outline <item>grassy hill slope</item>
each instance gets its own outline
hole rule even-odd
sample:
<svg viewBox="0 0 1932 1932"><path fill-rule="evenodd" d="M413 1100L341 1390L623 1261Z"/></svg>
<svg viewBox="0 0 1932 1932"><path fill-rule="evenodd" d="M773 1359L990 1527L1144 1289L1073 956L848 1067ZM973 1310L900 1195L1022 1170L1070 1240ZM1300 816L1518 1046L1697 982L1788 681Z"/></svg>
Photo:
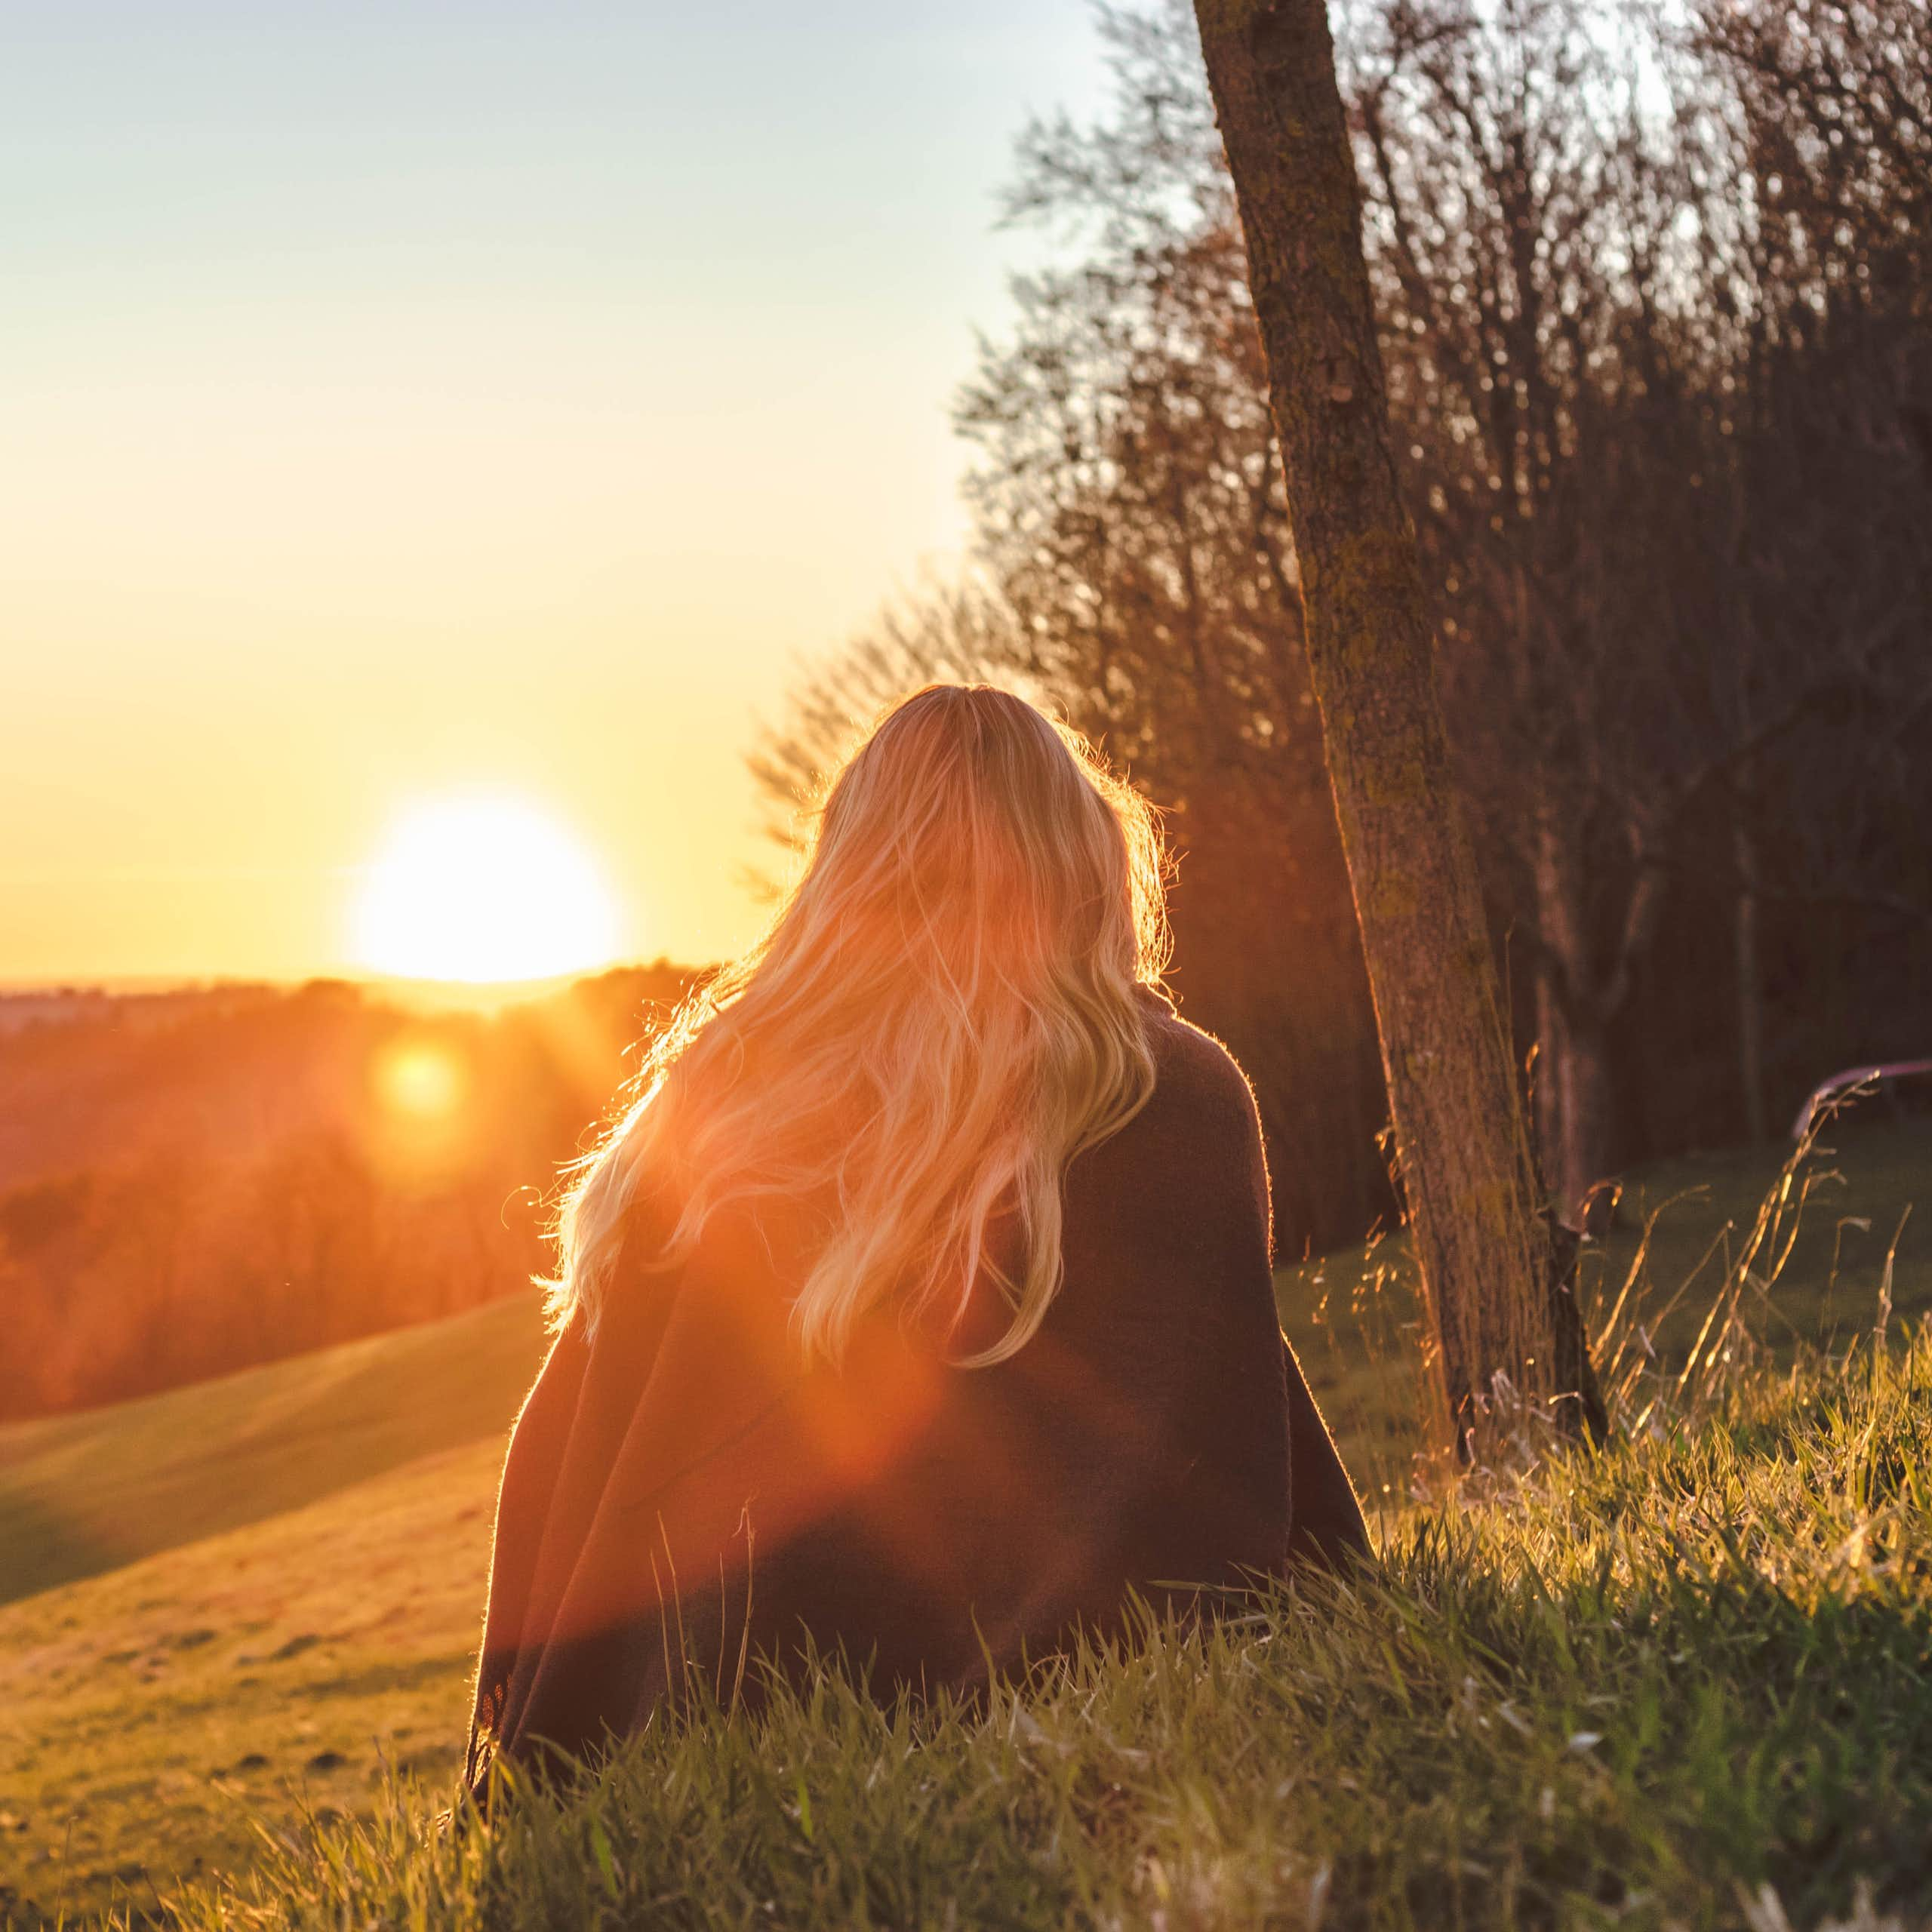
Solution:
<svg viewBox="0 0 1932 1932"><path fill-rule="evenodd" d="M246 1863L263 1848L251 1818L294 1819L305 1808L366 1810L387 1764L447 1787L457 1769L486 1577L490 1516L505 1435L543 1352L539 1304L533 1295L124 1404L0 1429L0 1923L103 1908L118 1896L139 1908L183 1875Z"/></svg>
<svg viewBox="0 0 1932 1932"><path fill-rule="evenodd" d="M113 1568L147 1555L278 1515L429 1454L488 1437L499 1446L542 1356L539 1306L534 1294L518 1296L442 1321L377 1336L118 1405L0 1428L0 1604Z"/></svg>
<svg viewBox="0 0 1932 1932"><path fill-rule="evenodd" d="M261 1867L179 1899L179 1932L337 1932L347 1926L465 1927L472 1932L549 1932L558 1927L1010 1928L1215 1932L1246 1927L1738 1932L1927 1932L1932 1895L1932 1327L1919 1327L1911 1352L1748 1368L1708 1401L1600 1454L1545 1457L1408 1514L1375 1576L1272 1592L1213 1631L1165 1629L1131 1652L1081 1656L980 1706L882 1710L829 1675L775 1699L761 1718L697 1711L655 1724L564 1801L500 1804L488 1829L426 1834L424 1795L404 1791L371 1827L343 1820L269 1847Z"/></svg>
<svg viewBox="0 0 1932 1932"><path fill-rule="evenodd" d="M178 1877L246 1866L263 1848L251 1820L367 1810L386 1767L407 1770L447 1791L457 1770L467 1716L467 1678L480 1626L500 1442L493 1438L418 1460L301 1508L0 1607L0 1924L103 1908L117 1897L149 1909Z"/></svg>
<svg viewBox="0 0 1932 1932"><path fill-rule="evenodd" d="M464 1727L465 1683L483 1598L489 1512L503 1434L540 1355L534 1298L531 1297L111 1408L0 1431L0 1916L27 1925L59 1902L98 1909L118 1889L137 1906L179 1874L237 1869L263 1851L250 1814L286 1824L304 1804L366 1816L388 1762L446 1792ZM1394 1241L1283 1272L1284 1314L1389 1538L1412 1531L1404 1458L1417 1436L1414 1302ZM1817 1170L1843 1177L1818 1189L1760 1330L1829 1333L1870 1326L1885 1254L1907 1202L1926 1195L1892 1272L1896 1317L1932 1306L1932 1127L1913 1124L1841 1131ZM1650 1205L1691 1186L1704 1191L1668 1211L1651 1257L1658 1294L1750 1223L1779 1155L1762 1150L1653 1171L1635 1189ZM1633 1232L1605 1244L1605 1281L1626 1266Z"/></svg>

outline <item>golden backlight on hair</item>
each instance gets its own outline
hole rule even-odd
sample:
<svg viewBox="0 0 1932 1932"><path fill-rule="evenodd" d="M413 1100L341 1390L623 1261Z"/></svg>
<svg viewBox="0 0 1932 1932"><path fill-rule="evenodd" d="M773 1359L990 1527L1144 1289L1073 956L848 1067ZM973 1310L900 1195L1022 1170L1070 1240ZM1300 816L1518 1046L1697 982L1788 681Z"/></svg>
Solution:
<svg viewBox="0 0 1932 1932"><path fill-rule="evenodd" d="M669 1235L657 1253L626 1254L627 1266L674 1265L721 1209L764 1204L808 1220L818 1234L793 1303L794 1330L807 1353L840 1359L858 1321L885 1302L955 1333L978 1283L995 1285L1011 1311L1004 1336L970 1359L986 1363L1012 1354L1035 1333L1060 1284L1061 1182L1069 1161L1128 1121L1151 1094L1154 1075L1139 986L1157 983L1168 958L1162 854L1155 815L1078 734L1012 694L989 686L933 685L890 709L830 783L801 874L758 945L695 995L650 1048L636 1103L581 1168L560 1215L553 1314L593 1324L614 1270L626 1210L642 1191L660 1203Z"/></svg>

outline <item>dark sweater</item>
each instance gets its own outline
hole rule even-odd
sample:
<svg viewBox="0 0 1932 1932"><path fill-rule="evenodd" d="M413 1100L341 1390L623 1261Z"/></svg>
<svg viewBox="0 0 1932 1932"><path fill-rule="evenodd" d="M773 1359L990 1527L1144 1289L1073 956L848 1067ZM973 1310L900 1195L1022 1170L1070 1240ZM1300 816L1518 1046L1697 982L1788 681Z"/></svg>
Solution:
<svg viewBox="0 0 1932 1932"><path fill-rule="evenodd" d="M808 1643L843 1654L878 1686L966 1687L1048 1650L1073 1627L1116 1628L1129 1597L1179 1585L1221 1585L1368 1546L1358 1502L1275 1317L1270 1269L1269 1207L1259 1123L1245 1078L1223 1048L1149 1000L1158 1075L1153 1097L1127 1128L1073 1161L1065 1180L1064 1282L1038 1334L1013 1358L986 1369L952 1368L938 1346L883 1314L863 1325L842 1371L805 1367L787 1330L789 1232L771 1212L718 1215L691 1257L672 1272L617 1269L593 1344L571 1323L558 1338L517 1422L502 1481L468 1776L474 1784L494 1753L528 1758L542 1743L576 1756L640 1726L694 1669L728 1697L747 1655L794 1659Z"/></svg>

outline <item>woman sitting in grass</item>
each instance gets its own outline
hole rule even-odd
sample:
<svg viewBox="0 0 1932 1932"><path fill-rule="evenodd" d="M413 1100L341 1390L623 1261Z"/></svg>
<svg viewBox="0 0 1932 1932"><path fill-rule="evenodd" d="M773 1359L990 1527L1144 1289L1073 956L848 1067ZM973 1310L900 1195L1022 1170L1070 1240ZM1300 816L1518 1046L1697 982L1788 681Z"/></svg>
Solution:
<svg viewBox="0 0 1932 1932"><path fill-rule="evenodd" d="M700 1681L724 1700L758 1681L747 1661L838 1652L879 1688L965 1687L1050 1649L1076 1626L1117 1630L1132 1595L1166 1598L1367 1548L1358 1502L1277 1321L1270 1275L1269 1194L1258 1120L1244 1075L1217 1042L1177 1018L1158 986L1167 953L1161 853L1152 812L1077 737L1016 697L986 686L932 686L888 713L832 784L803 872L760 945L708 985L651 1044L637 1100L581 1170L561 1215L553 1347L518 1422L502 1481L469 1774L547 1749L578 1757L644 1724L661 1700Z"/></svg>

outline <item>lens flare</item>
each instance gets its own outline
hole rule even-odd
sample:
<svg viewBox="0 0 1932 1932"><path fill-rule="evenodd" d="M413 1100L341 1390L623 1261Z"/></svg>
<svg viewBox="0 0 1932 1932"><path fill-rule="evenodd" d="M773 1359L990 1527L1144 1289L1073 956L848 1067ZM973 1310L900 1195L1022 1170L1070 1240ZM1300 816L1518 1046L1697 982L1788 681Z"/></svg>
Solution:
<svg viewBox="0 0 1932 1932"><path fill-rule="evenodd" d="M377 1067L377 1085L382 1100L394 1112L421 1119L435 1120L449 1115L464 1096L463 1070L449 1051L434 1044L420 1042L395 1046L383 1056Z"/></svg>

